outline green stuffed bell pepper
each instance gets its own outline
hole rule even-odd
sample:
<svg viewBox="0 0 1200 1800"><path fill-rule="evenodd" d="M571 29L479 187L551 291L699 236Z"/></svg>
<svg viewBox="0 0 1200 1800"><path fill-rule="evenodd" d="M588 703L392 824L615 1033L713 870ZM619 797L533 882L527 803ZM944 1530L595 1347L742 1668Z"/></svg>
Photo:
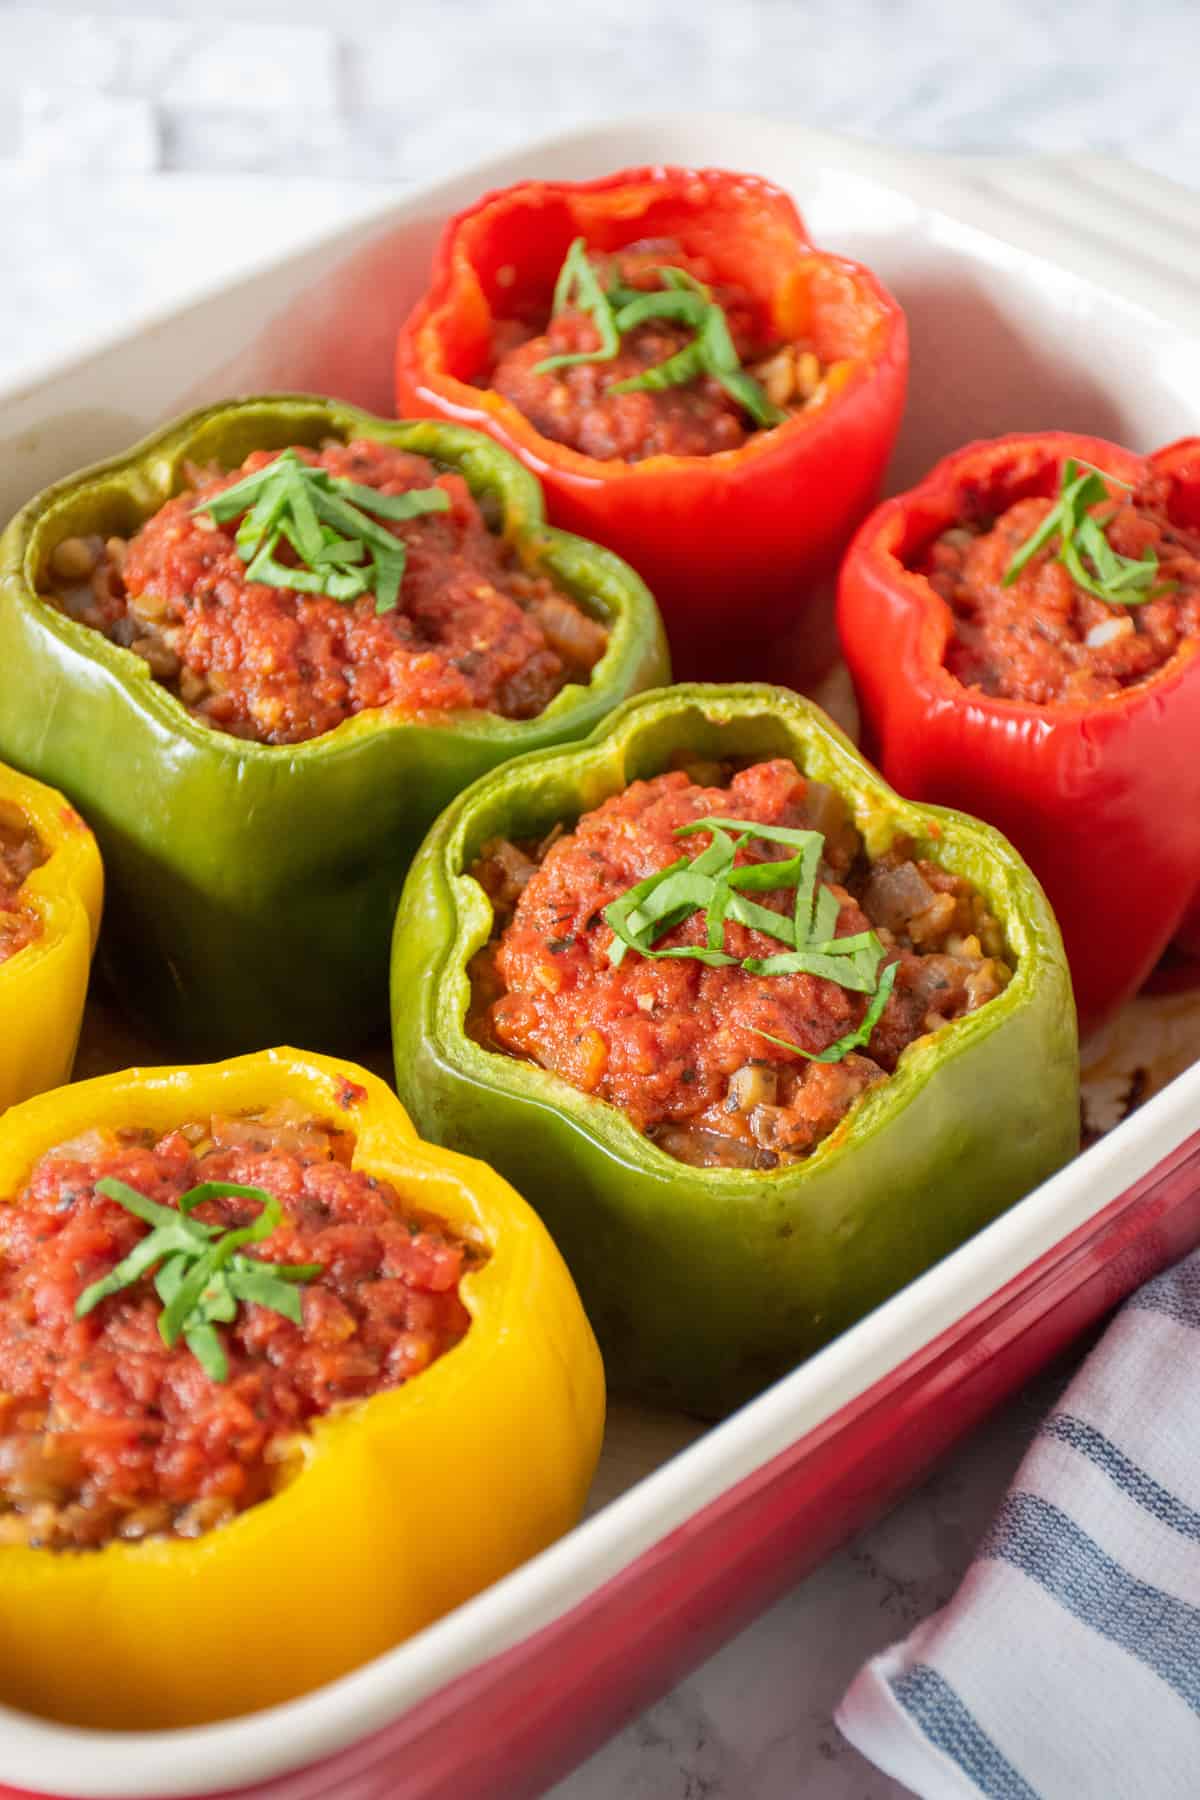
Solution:
<svg viewBox="0 0 1200 1800"><path fill-rule="evenodd" d="M487 1159L534 1202L567 1256L618 1390L712 1416L737 1405L897 1290L1062 1165L1079 1146L1076 1020L1059 930L1036 879L1000 834L966 815L901 800L817 707L782 689L684 685L626 701L583 744L532 754L482 779L446 809L412 863L397 915L391 972L397 1088L425 1136Z"/></svg>
<svg viewBox="0 0 1200 1800"><path fill-rule="evenodd" d="M101 954L122 998L158 1034L216 1054L287 1040L345 1046L384 1026L387 939L409 857L439 810L470 781L520 752L584 737L619 700L668 676L664 641L653 600L639 578L612 553L545 524L539 483L508 454L472 430L432 421L389 422L320 397L282 395L209 408L168 426L121 457L59 483L27 504L0 541L0 757L64 790L95 823L112 893Z"/></svg>

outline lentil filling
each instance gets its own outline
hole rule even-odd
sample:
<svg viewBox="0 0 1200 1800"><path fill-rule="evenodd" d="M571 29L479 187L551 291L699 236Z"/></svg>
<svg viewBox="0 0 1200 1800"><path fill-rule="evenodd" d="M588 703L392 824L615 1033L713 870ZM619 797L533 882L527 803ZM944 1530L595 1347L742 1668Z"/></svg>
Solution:
<svg viewBox="0 0 1200 1800"><path fill-rule="evenodd" d="M21 903L21 890L30 873L47 860L46 853L36 835L22 819L10 819L0 814L0 964L37 939L42 933L42 922L35 912Z"/></svg>
<svg viewBox="0 0 1200 1800"><path fill-rule="evenodd" d="M1174 656L1184 641L1200 633L1200 535L1173 524L1167 513L1168 484L1162 476L1150 475L1132 492L1115 493L1109 503L1090 509L1107 520L1104 533L1114 553L1137 560L1153 550L1158 560L1158 581L1170 590L1137 605L1109 604L1077 584L1050 544L1035 555L1008 586L1003 581L1011 560L1052 510L1054 500L1037 496L1019 499L998 517L968 517L938 538L917 567L952 610L954 629L945 653L945 667L962 683L989 695L1033 703L1091 704L1151 677Z"/></svg>
<svg viewBox="0 0 1200 1800"><path fill-rule="evenodd" d="M317 452L297 446L292 453L305 464L389 496L437 485L450 499L448 511L383 524L406 548L406 564L396 608L380 613L373 591L347 602L250 579L235 542L240 518L219 523L197 506L271 463L279 453L256 451L234 472L188 466L189 487L164 505L131 539L78 537L61 542L50 555L51 602L144 658L155 677L209 724L241 737L277 745L321 735L364 710L391 707L415 714L477 708L520 720L538 715L568 681L586 682L607 645L607 631L544 577L529 574L491 531L461 475L439 470L428 460L372 441L329 441Z"/></svg>
<svg viewBox="0 0 1200 1800"><path fill-rule="evenodd" d="M706 455L739 447L756 428L750 418L717 380L705 375L659 391L611 392L616 384L639 376L684 349L695 332L664 319L649 320L623 335L617 355L609 361L570 365L539 373L535 365L548 357L598 349L600 335L588 314L568 308L552 316L544 305L537 314L499 321L493 332L493 364L479 382L508 397L542 435L595 459L636 462L655 455ZM772 405L798 412L821 396L823 369L812 347L799 343L765 343L759 305L744 288L716 281L706 260L685 254L675 241L666 239L632 245L616 254L588 253L603 286L616 280L628 288L651 293L665 288L662 266L679 270L710 287L713 299L724 309L733 343L747 372L760 383Z"/></svg>
<svg viewBox="0 0 1200 1800"><path fill-rule="evenodd" d="M471 1322L458 1292L461 1277L481 1263L483 1254L440 1220L411 1211L392 1185L351 1167L354 1139L286 1100L258 1114L191 1121L161 1136L150 1130L93 1130L42 1155L22 1191L0 1202L0 1542L77 1550L157 1536L195 1537L272 1495L300 1454L297 1438L322 1413L408 1382L461 1340ZM201 1181L236 1182L261 1188L280 1201L283 1221L252 1250L264 1264L319 1265L321 1272L299 1287L303 1321L298 1325L266 1305L245 1301L221 1331L229 1378L213 1381L182 1338L168 1349L158 1329L162 1308L150 1271L77 1318L75 1308L86 1287L108 1274L147 1234L143 1221L95 1188L107 1176L167 1208ZM251 1223L260 1209L250 1200L234 1197L203 1201L194 1218L223 1229Z"/></svg>
<svg viewBox="0 0 1200 1800"><path fill-rule="evenodd" d="M768 1169L806 1156L830 1134L860 1095L889 1076L908 1044L992 1000L1011 978L1001 927L967 882L900 844L870 861L840 795L780 759L744 766L694 763L634 784L540 844L486 843L471 872L493 901L494 934L472 962L471 1034L488 1049L528 1059L625 1111L634 1124L669 1153L693 1165ZM837 938L875 930L889 964L897 964L894 986L865 1048L830 1062L813 1061L762 1036L766 1032L816 1056L863 1022L867 997L809 972L768 975L681 958L654 960L631 954L615 967L607 955L614 938L602 910L634 885L677 861L683 841L692 857L712 842L706 831L680 841L675 831L704 817L722 817L823 833L823 857L818 878L838 900ZM768 957L780 947L767 933L727 919L723 947L735 957ZM698 915L667 932L658 947L705 944L705 924ZM759 838L739 849L737 863L786 860L791 850ZM783 888L754 891L757 902L788 914L795 896Z"/></svg>

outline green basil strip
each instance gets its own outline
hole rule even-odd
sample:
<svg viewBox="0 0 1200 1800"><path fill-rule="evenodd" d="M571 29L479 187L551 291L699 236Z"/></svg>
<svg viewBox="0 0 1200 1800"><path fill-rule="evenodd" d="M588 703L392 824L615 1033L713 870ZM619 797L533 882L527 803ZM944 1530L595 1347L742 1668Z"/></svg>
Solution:
<svg viewBox="0 0 1200 1800"><path fill-rule="evenodd" d="M374 589L376 598L375 611L378 616L395 609L398 604L400 590L406 565L406 555L401 544L394 553L376 555L374 563Z"/></svg>
<svg viewBox="0 0 1200 1800"><path fill-rule="evenodd" d="M837 898L827 885L822 885L816 892L806 940L813 948L823 947L835 937L837 924L840 916L840 906ZM799 930L797 930L797 943L801 941ZM848 943L855 940L846 939L840 941Z"/></svg>
<svg viewBox="0 0 1200 1800"><path fill-rule="evenodd" d="M370 518L360 509L336 494L317 488L313 490L313 503L318 517L347 537L361 540L368 544L386 551L394 551L400 541L393 532Z"/></svg>
<svg viewBox="0 0 1200 1800"><path fill-rule="evenodd" d="M1130 484L1103 475L1091 465L1067 458L1062 466L1059 501L1010 560L1002 579L1003 585L1012 585L1033 557L1059 536L1058 557L1077 586L1109 605L1139 606L1174 589L1174 582L1154 586L1158 570L1158 556L1151 547L1143 558L1127 558L1113 550L1105 534L1106 523L1095 518L1088 509L1109 499L1109 483L1131 492ZM1083 556L1090 558L1094 574L1084 565Z"/></svg>
<svg viewBox="0 0 1200 1800"><path fill-rule="evenodd" d="M657 392L688 384L703 372L703 358L698 346L694 341L660 363L637 375L609 385L606 391L610 393L622 393L642 391Z"/></svg>
<svg viewBox="0 0 1200 1800"><path fill-rule="evenodd" d="M597 350L553 355L534 365L533 373L544 373L556 368L612 360L619 352L619 337L611 304L600 283L586 252L586 240L581 236L573 241L561 268L554 292L553 313L557 315L568 309L577 309L590 317L600 337L600 344Z"/></svg>
<svg viewBox="0 0 1200 1800"><path fill-rule="evenodd" d="M845 1035L820 1053L815 1054L792 1042L755 1028L757 1034L780 1047L790 1050L810 1061L825 1063L839 1062L853 1049L867 1046L894 986L898 964L892 962L884 971L877 990L858 1029Z"/></svg>
<svg viewBox="0 0 1200 1800"><path fill-rule="evenodd" d="M795 941L793 922L791 918L772 909L761 906L734 890L727 908L727 917L751 930L756 930L790 945L794 945Z"/></svg>
<svg viewBox="0 0 1200 1800"><path fill-rule="evenodd" d="M351 565L362 563L366 557L366 549L361 540L342 538L328 528L323 528L325 536L321 546L312 560L316 567L326 564Z"/></svg>
<svg viewBox="0 0 1200 1800"><path fill-rule="evenodd" d="M174 1208L158 1203L116 1178L106 1177L95 1183L95 1193L118 1202L123 1208L153 1226L174 1228L180 1225L180 1213ZM196 1220L186 1224L189 1234L201 1241L215 1229L204 1225Z"/></svg>
<svg viewBox="0 0 1200 1800"><path fill-rule="evenodd" d="M261 493L264 487L277 481L281 463L299 466L299 459L290 451L284 451L280 457L214 496L199 503L191 509L193 513L207 511L217 522L223 522L243 512Z"/></svg>
<svg viewBox="0 0 1200 1800"><path fill-rule="evenodd" d="M804 850L815 838L819 844L823 842L821 834L809 828L789 828L722 816L704 818L675 829L674 836L682 837L705 831L743 834L748 839L760 839L766 842L773 842Z"/></svg>
<svg viewBox="0 0 1200 1800"><path fill-rule="evenodd" d="M398 495L388 495L369 487L338 478L337 493L378 517L401 521L449 511L452 503L447 491L440 487L408 490Z"/></svg>
<svg viewBox="0 0 1200 1800"><path fill-rule="evenodd" d="M711 288L688 271L676 267L660 265L655 270L666 287L684 290L697 294L710 303L712 298Z"/></svg>
<svg viewBox="0 0 1200 1800"><path fill-rule="evenodd" d="M247 513L236 533L235 545L238 555L248 563L255 553L276 529L288 505L288 492L284 483L277 480L265 484L251 510Z"/></svg>
<svg viewBox="0 0 1200 1800"><path fill-rule="evenodd" d="M199 1183L180 1197L178 1210L160 1205L114 1177L96 1183L96 1192L114 1200L155 1228L104 1278L85 1289L75 1305L76 1317L84 1317L104 1298L129 1285L159 1265L153 1284L163 1307L158 1323L163 1341L170 1346L181 1336L213 1381L227 1380L229 1363L213 1324L234 1321L240 1301L252 1301L278 1311L297 1324L302 1322L300 1302L292 1283L306 1281L321 1273L321 1264L291 1265L264 1263L241 1254L241 1246L268 1238L283 1219L279 1200L261 1187L218 1181ZM246 1198L260 1203L260 1213L249 1225L224 1232L189 1216L204 1202L224 1197Z"/></svg>
<svg viewBox="0 0 1200 1800"><path fill-rule="evenodd" d="M279 527L259 550L246 569L247 580L285 589L316 594L324 593L324 576L300 567L291 567L280 563L275 559L274 552L281 538L287 535L284 527Z"/></svg>
<svg viewBox="0 0 1200 1800"><path fill-rule="evenodd" d="M77 1318L84 1318L104 1299L135 1282L164 1258L179 1250L189 1256L206 1243L205 1238L197 1241L186 1228L186 1221L180 1226L177 1215L177 1228L161 1226L141 1240L138 1245L105 1276L84 1289L77 1300L74 1311Z"/></svg>
<svg viewBox="0 0 1200 1800"><path fill-rule="evenodd" d="M678 289L642 291L616 314L615 322L618 333L623 335L652 320L660 319L682 324L695 329L702 325L710 309L709 304L695 292Z"/></svg>
<svg viewBox="0 0 1200 1800"><path fill-rule="evenodd" d="M252 1302L279 1313L298 1325L302 1323L302 1308L299 1290L295 1284L272 1273L268 1264L260 1263L253 1269L235 1268L226 1275L227 1288L236 1302Z"/></svg>
<svg viewBox="0 0 1200 1800"><path fill-rule="evenodd" d="M749 973L762 976L805 974L830 981L851 991L870 993L875 989L878 962L884 953L881 945L878 956L841 958L827 955L807 949L801 949L761 959L747 959L742 965Z"/></svg>
<svg viewBox="0 0 1200 1800"><path fill-rule="evenodd" d="M229 1372L227 1356L218 1334L211 1324L203 1323L187 1329L183 1334L185 1343L211 1380L219 1384L227 1382Z"/></svg>

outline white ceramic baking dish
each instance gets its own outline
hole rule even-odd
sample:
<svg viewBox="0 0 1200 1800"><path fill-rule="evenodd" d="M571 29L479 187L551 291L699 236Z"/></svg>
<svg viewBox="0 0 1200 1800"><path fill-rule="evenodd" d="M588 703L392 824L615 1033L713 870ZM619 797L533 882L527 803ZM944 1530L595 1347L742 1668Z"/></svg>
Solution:
<svg viewBox="0 0 1200 1800"><path fill-rule="evenodd" d="M1149 1271L1200 1239L1200 1066L1200 1005L1179 997L1138 1004L1094 1055L1093 1106L1119 1117L1131 1078L1160 1091L1062 1173L735 1417L713 1429L616 1408L588 1520L553 1548L397 1650L305 1699L220 1726L160 1734L75 1732L0 1708L0 1792L123 1798L234 1794L272 1800L509 1800L540 1791L898 1493L950 1442ZM51 369L0 398L0 509L6 514L50 479L120 448L184 406L269 388L312 389L389 412L394 327L424 286L431 247L444 216L486 189L528 176L587 177L632 164L705 163L760 172L794 192L816 242L872 265L908 309L913 351L910 407L890 478L899 487L968 437L1055 426L1150 448L1200 428L1200 198L1102 158L950 161L868 147L776 122L721 116L618 123L546 141L408 196L365 221Z"/></svg>

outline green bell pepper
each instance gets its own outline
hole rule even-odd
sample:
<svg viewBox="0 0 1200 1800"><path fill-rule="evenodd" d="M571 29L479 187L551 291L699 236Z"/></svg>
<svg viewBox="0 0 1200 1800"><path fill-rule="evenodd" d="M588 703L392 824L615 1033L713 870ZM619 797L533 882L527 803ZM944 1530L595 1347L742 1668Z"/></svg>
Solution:
<svg viewBox="0 0 1200 1800"><path fill-rule="evenodd" d="M621 698L668 677L665 644L653 599L639 578L612 553L545 524L540 484L513 457L473 430L444 423L387 421L320 397L284 396L220 405L175 422L118 458L65 480L28 503L0 539L0 758L64 790L92 822L104 854L111 894L100 954L122 997L153 1031L198 1053L220 1054L287 1041L346 1046L385 1026L387 947L396 903L410 855L441 808L466 784L519 752L583 737ZM322 736L286 747L242 740L201 721L151 674L146 662L38 597L51 551L66 536L130 534L185 484L184 459L236 468L253 449L316 444L328 436L363 436L423 455L462 474L487 515L531 572L547 574L610 629L609 644L588 685L569 685L533 720L515 721L485 711L403 717L387 710L363 711Z"/></svg>
<svg viewBox="0 0 1200 1800"><path fill-rule="evenodd" d="M1069 977L1057 923L1035 878L1004 838L974 818L899 798L816 706L787 691L762 685L682 686L627 701L582 744L525 757L480 780L445 811L413 861L398 910L391 966L397 1089L425 1136L487 1159L532 1201L561 1245L600 1340L613 1388L708 1415L727 1411L788 1369L924 1270L1063 1164L1079 1146L1077 1031ZM901 836L914 840L916 853L968 878L1003 927L1015 972L1007 988L986 1005L910 1045L891 1078L868 1090L808 1159L765 1172L684 1166L642 1135L622 1111L533 1064L488 1051L467 1036L468 962L492 931L492 905L467 870L489 837L538 838L560 820L568 824L635 780L660 773L681 748L706 759L790 757L807 775L840 791L873 858Z"/></svg>

